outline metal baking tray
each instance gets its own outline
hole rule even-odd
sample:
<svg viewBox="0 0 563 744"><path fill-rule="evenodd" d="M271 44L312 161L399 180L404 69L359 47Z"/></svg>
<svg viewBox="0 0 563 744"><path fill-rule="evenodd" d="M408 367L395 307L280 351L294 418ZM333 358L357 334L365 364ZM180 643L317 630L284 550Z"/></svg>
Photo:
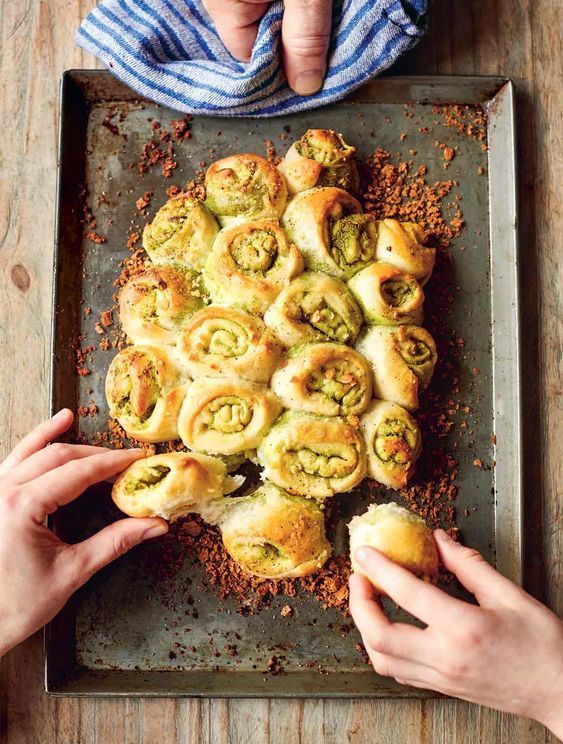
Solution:
<svg viewBox="0 0 563 744"><path fill-rule="evenodd" d="M514 98L513 83L503 78L453 77L382 77L344 102L321 110L267 120L197 118L192 123L192 138L175 147L178 168L166 183L157 168L141 176L129 166L150 136L150 118L166 123L180 115L139 98L105 71L68 71L62 78L52 348L52 411L68 406L74 409L92 399L99 409L99 416L78 418L76 434L87 436L106 426L107 412L102 385L113 353L93 350L87 378L76 375L71 350L73 340L83 335L83 345L98 342L94 327L101 311L111 306L119 261L128 253L125 246L134 200L145 191L154 191L150 215L165 201L165 187L192 178L198 164L238 151L263 151L263 140L273 140L281 153L293 138L312 126L340 130L364 157L378 147L413 158L428 167L427 180L457 179L466 228L451 246L457 290L449 323L466 342L459 361L459 401L477 401L467 436L455 439L459 466L456 522L466 543L477 548L505 574L519 583L522 569L521 460ZM291 600L293 616L280 620L280 610L288 600L280 596L258 613L243 617L229 598L220 601L215 591L201 587L202 570L187 555L166 602L161 599L147 566L156 544L137 548L93 578L46 628L45 689L53 695L284 697L422 697L434 694L404 687L374 674L357 652L358 632L342 632L343 617L306 594ZM50 518L52 527L71 542L82 538L118 515L111 505L108 486L99 486ZM481 105L487 114L487 147L448 126L434 113L434 104ZM108 240L102 245L83 239L81 187L86 186L98 229ZM365 491L339 497L344 518L366 506ZM282 674L269 674L266 662L282 648L285 659ZM457 150L446 175L438 141ZM170 651L178 639L197 648L181 657ZM117 113L118 134L104 123L109 108ZM337 549L346 550L344 520L336 533ZM236 636L237 658L220 650ZM287 144L279 140L283 126L291 128ZM495 467L475 467L477 455L484 463L496 462ZM190 584L192 597L182 594ZM189 624L189 639L181 634Z"/></svg>

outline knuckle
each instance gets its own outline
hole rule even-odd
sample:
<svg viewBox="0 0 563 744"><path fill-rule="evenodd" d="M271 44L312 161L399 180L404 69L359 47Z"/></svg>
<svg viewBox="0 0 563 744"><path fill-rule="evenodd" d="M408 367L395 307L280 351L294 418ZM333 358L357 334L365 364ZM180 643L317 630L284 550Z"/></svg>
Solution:
<svg viewBox="0 0 563 744"><path fill-rule="evenodd" d="M64 443L58 442L49 445L48 449L49 455L52 461L59 464L63 464L68 461L70 457L71 451L70 445Z"/></svg>
<svg viewBox="0 0 563 744"><path fill-rule="evenodd" d="M457 645L465 651L473 652L481 647L487 632L487 628L488 624L484 617L474 616L460 627L457 636Z"/></svg>
<svg viewBox="0 0 563 744"><path fill-rule="evenodd" d="M3 493L1 498L3 505L7 510L11 511L17 508L21 503L22 498L21 489L16 486L14 487L8 487Z"/></svg>
<svg viewBox="0 0 563 744"><path fill-rule="evenodd" d="M286 42L286 49L293 55L300 58L305 59L317 57L326 55L330 38L329 34L319 33L321 34L314 34L295 36L290 37Z"/></svg>
<svg viewBox="0 0 563 744"><path fill-rule="evenodd" d="M467 547L462 547L464 560L480 563L484 563L486 562L482 555L478 551L473 548Z"/></svg>
<svg viewBox="0 0 563 744"><path fill-rule="evenodd" d="M116 535L113 540L113 552L116 557L120 556L129 551L133 547L135 543L129 536L125 535Z"/></svg>
<svg viewBox="0 0 563 744"><path fill-rule="evenodd" d="M465 677L469 670L470 666L466 659L462 656L453 656L447 660L443 673L444 676L451 680L459 680Z"/></svg>

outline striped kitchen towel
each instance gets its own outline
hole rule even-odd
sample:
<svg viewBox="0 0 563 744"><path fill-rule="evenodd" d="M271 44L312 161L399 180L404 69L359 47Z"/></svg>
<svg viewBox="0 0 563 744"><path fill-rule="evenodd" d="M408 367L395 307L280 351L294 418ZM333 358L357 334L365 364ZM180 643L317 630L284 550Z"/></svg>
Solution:
<svg viewBox="0 0 563 744"><path fill-rule="evenodd" d="M423 34L427 0L346 0L335 3L327 74L322 89L312 96L300 97L288 87L281 63L281 25L284 4L279 0L271 4L260 24L251 59L248 63L237 62L226 50L200 0L105 0L84 19L77 33L77 44L98 57L114 75L143 96L176 110L203 115L264 117L314 108L340 99L394 63L400 55L413 47Z"/></svg>

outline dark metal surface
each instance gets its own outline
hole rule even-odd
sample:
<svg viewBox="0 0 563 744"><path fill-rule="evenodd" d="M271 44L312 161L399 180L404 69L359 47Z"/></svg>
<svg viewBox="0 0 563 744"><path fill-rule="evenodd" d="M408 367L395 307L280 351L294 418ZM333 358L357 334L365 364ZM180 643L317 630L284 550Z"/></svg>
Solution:
<svg viewBox="0 0 563 744"><path fill-rule="evenodd" d="M334 127L366 157L377 146L395 152L417 151L416 160L428 166L428 181L444 179L443 157L434 140L459 149L446 177L458 180L466 229L453 244L455 281L459 288L449 323L465 341L466 354L459 367L460 401L479 401L479 413L471 418L471 436L456 439L459 464L457 521L465 540L518 581L521 567L520 513L519 408L515 272L516 266L513 133L511 83L498 78L383 78L359 92L348 102L315 112L270 120L197 119L192 124L192 139L175 147L178 168L170 182L182 183L194 174L198 164L239 151L263 151L263 140L278 142L282 125L291 125L290 139L311 127ZM242 617L231 600L220 601L213 590L201 590L202 570L193 566L188 555L165 599L158 590L149 563L156 545L139 547L96 576L46 629L46 688L55 695L362 696L419 697L429 693L402 687L373 673L356 651L357 631L343 632L343 617L304 593L292 601L294 616L280 620L279 612L288 599L280 596L258 614ZM128 253L125 246L134 200L146 190L154 191L151 214L166 200L164 180L156 170L141 177L130 166L149 137L151 116L166 124L179 115L138 99L106 72L67 72L62 85L55 293L53 327L52 409L81 406L93 398L100 416L78 418L78 434L89 436L106 423L107 409L103 393L105 374L114 353L94 350L88 377L77 377L70 348L80 334L95 344L94 324L111 304L119 261ZM100 486L50 520L61 535L75 542L117 517L106 488ZM430 104L454 102L484 105L488 110L489 152L482 151L481 143L445 126ZM337 551L346 547L346 521L367 505L366 489L359 489L357 496L340 496L342 519L333 538ZM83 239L80 186L87 186L97 222L96 230L108 239L102 246ZM101 124L110 106L122 113L118 136ZM284 674L274 675L266 671L269 658L283 653ZM497 460L497 471L473 466L476 453L485 462ZM173 651L178 640L197 649L180 656ZM487 166L494 182L477 174L477 166ZM224 653L224 645L237 643L237 657ZM496 447L490 437L500 429L504 435ZM405 117L405 102L413 116ZM420 129L432 127L432 137Z"/></svg>

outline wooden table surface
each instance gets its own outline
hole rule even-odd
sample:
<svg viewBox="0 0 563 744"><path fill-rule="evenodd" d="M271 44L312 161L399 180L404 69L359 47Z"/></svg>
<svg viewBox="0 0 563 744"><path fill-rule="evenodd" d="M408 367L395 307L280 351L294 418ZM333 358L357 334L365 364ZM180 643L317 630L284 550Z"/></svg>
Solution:
<svg viewBox="0 0 563 744"><path fill-rule="evenodd" d="M522 280L526 488L526 587L561 614L563 610L563 571L562 506L557 494L562 475L561 355L560 252L562 230L560 189L562 181L560 3L556 0L433 0L430 31L417 49L397 64L396 73L486 74L511 76L517 84L520 184L520 228ZM48 414L50 318L57 131L58 81L64 69L97 66L94 59L73 46L74 28L94 4L93 0L15 0L0 3L0 269L0 453L4 455L29 428ZM522 744L556 740L543 727L532 722L457 701L399 701L81 700L50 698L43 693L41 636L36 635L0 661L0 741L12 744L168 743L213 744L233 743L334 744L403 744L476 742Z"/></svg>

